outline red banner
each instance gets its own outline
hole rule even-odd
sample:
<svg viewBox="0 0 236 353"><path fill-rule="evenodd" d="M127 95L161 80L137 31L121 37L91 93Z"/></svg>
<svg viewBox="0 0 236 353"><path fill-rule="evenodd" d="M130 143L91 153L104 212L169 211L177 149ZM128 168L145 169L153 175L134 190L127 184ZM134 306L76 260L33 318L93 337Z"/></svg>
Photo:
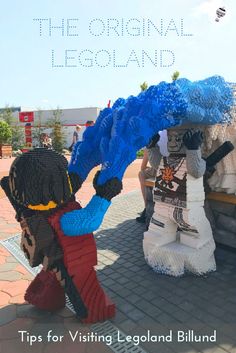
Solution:
<svg viewBox="0 0 236 353"><path fill-rule="evenodd" d="M34 112L19 112L19 121L22 122L33 122L34 120Z"/></svg>

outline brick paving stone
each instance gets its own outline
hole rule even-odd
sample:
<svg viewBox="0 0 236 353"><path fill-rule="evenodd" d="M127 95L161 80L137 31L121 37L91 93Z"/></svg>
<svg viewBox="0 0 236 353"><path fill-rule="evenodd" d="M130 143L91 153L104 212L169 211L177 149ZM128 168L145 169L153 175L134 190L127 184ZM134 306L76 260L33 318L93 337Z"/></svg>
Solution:
<svg viewBox="0 0 236 353"><path fill-rule="evenodd" d="M111 353L111 349L108 347L110 346L108 346L103 343L95 343L97 344L92 343L88 343L86 346L86 353Z"/></svg>
<svg viewBox="0 0 236 353"><path fill-rule="evenodd" d="M115 325L125 321L126 319L127 321L127 316L122 312L118 310L116 312L116 316L110 321L113 322Z"/></svg>
<svg viewBox="0 0 236 353"><path fill-rule="evenodd" d="M33 279L33 275L29 273L26 274L21 276L22 281L23 280L26 280L31 281Z"/></svg>
<svg viewBox="0 0 236 353"><path fill-rule="evenodd" d="M83 342L73 342L69 334L68 334L63 337L62 343L51 343L47 344L43 353L74 353L76 352L81 353L85 353L87 344Z"/></svg>
<svg viewBox="0 0 236 353"><path fill-rule="evenodd" d="M118 306L120 311L124 312L125 313L129 313L127 312L131 311L135 310L135 307L132 305L126 302L122 303L124 304L119 304Z"/></svg>
<svg viewBox="0 0 236 353"><path fill-rule="evenodd" d="M43 311L36 308L29 304L24 304L26 305L17 305L16 308L17 317L20 318L28 318L39 319L44 318L48 320L48 318L52 315L51 313L47 311Z"/></svg>
<svg viewBox="0 0 236 353"><path fill-rule="evenodd" d="M171 316L165 313L160 314L162 315L158 315L158 322L167 327L169 327L169 324L172 324L176 322L176 319L175 319Z"/></svg>
<svg viewBox="0 0 236 353"><path fill-rule="evenodd" d="M0 254L1 256L5 256L5 257L10 255L8 251L1 245L0 246Z"/></svg>
<svg viewBox="0 0 236 353"><path fill-rule="evenodd" d="M4 306L8 304L11 298L10 295L1 291L0 292L0 306Z"/></svg>
<svg viewBox="0 0 236 353"><path fill-rule="evenodd" d="M24 294L29 284L29 281L25 280L21 280L21 281L8 282L6 281L4 285L1 286L2 290L3 291L10 295L12 297L22 294Z"/></svg>
<svg viewBox="0 0 236 353"><path fill-rule="evenodd" d="M62 309L58 311L57 310L57 315L64 318L70 318L75 316L73 312L67 308L66 307Z"/></svg>
<svg viewBox="0 0 236 353"><path fill-rule="evenodd" d="M24 293L21 294L10 298L9 303L10 304L25 304L26 302L24 298Z"/></svg>
<svg viewBox="0 0 236 353"><path fill-rule="evenodd" d="M14 263L5 263L1 265L0 268L0 273L3 272L8 272L14 269L16 269L16 264Z"/></svg>
<svg viewBox="0 0 236 353"><path fill-rule="evenodd" d="M6 257L0 255L0 265L4 264L6 261Z"/></svg>
<svg viewBox="0 0 236 353"><path fill-rule="evenodd" d="M188 343L178 343L174 342L169 344L168 343L168 347L174 351L176 353L188 352L189 353L197 353L197 352L199 353L199 351L200 350L196 349Z"/></svg>
<svg viewBox="0 0 236 353"><path fill-rule="evenodd" d="M31 347L29 343L22 343L20 340L20 338L8 340L3 340L1 343L1 348L3 353L15 353L13 352L22 353L43 353L44 348L44 344L40 343L34 343Z"/></svg>
<svg viewBox="0 0 236 353"><path fill-rule="evenodd" d="M185 310L179 309L179 310L171 312L168 312L172 314L171 315L179 321L183 323L188 322L191 318L192 316L184 311Z"/></svg>
<svg viewBox="0 0 236 353"><path fill-rule="evenodd" d="M129 318L134 321L136 321L140 320L146 316L144 312L138 309L133 309L135 310L132 310L126 313L128 317Z"/></svg>
<svg viewBox="0 0 236 353"><path fill-rule="evenodd" d="M152 303L146 300L142 299L138 301L138 303L137 301L135 305L141 310L147 313L148 312L152 312L152 311L154 308ZM162 312L160 311L159 311L160 313ZM156 307L155 309L157 309Z"/></svg>
<svg viewBox="0 0 236 353"><path fill-rule="evenodd" d="M3 340L8 340L12 338L17 338L20 336L19 335L18 331L21 330L30 331L34 323L34 320L30 319L25 319L19 318L21 319L17 319L5 325L2 325L0 328L0 341Z"/></svg>
<svg viewBox="0 0 236 353"><path fill-rule="evenodd" d="M12 272L4 272L0 273L0 281L4 280L7 281L16 281L20 279L21 278L21 274L20 273L15 271L10 271Z"/></svg>
<svg viewBox="0 0 236 353"><path fill-rule="evenodd" d="M2 308L1 307L0 314L0 326L3 325L5 325L9 323L17 318L16 305L8 305Z"/></svg>
<svg viewBox="0 0 236 353"><path fill-rule="evenodd" d="M6 256L6 262L9 263L13 263L18 264L18 260L12 256L8 256L7 258Z"/></svg>
<svg viewBox="0 0 236 353"><path fill-rule="evenodd" d="M125 299L131 295L132 293L132 291L126 288L121 288L123 289L119 291L119 295L122 295Z"/></svg>
<svg viewBox="0 0 236 353"><path fill-rule="evenodd" d="M29 273L26 268L22 265L18 264L15 268L16 271L19 272L24 275L28 275Z"/></svg>
<svg viewBox="0 0 236 353"><path fill-rule="evenodd" d="M132 331L136 329L137 327L137 323L132 320L128 319L119 324L119 328L124 332L128 334L129 334L131 330Z"/></svg>
<svg viewBox="0 0 236 353"><path fill-rule="evenodd" d="M46 340L48 332L52 329L51 335L62 336L64 336L67 332L67 331L64 325L64 321L62 317L60 317L55 314L52 314L46 318L38 318L35 322L30 331L30 334L35 335L42 335L44 341Z"/></svg>
<svg viewBox="0 0 236 353"><path fill-rule="evenodd" d="M138 296L135 292L135 291L134 289L134 293L133 293L126 298L127 300L128 301L133 304L135 304L140 300L140 296Z"/></svg>

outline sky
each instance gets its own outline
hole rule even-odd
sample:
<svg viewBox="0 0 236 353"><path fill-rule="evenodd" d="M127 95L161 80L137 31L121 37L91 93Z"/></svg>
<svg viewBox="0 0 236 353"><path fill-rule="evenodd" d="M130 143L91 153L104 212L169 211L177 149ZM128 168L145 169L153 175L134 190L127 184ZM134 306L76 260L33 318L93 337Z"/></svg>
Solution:
<svg viewBox="0 0 236 353"><path fill-rule="evenodd" d="M175 70L180 71L180 76L193 80L199 80L214 75L221 75L229 82L236 82L236 72L235 68L236 58L235 40L236 30L236 0L230 0L83 0L42 0L38 1L26 0L9 0L1 3L0 23L0 108L7 105L28 107L34 109L76 108L93 106L106 107L108 100L114 101L119 97L126 98L130 95L137 95L140 90L140 84L145 81L150 85L157 84L161 81L171 81L171 76ZM215 21L217 8L225 6L226 14L219 22Z"/></svg>

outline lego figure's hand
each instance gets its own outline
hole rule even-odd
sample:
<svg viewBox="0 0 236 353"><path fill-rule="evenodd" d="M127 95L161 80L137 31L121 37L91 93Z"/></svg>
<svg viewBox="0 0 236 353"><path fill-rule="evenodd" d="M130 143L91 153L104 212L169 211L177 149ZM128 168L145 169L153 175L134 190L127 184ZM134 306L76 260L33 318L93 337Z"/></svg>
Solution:
<svg viewBox="0 0 236 353"><path fill-rule="evenodd" d="M193 132L190 130L189 130L184 134L183 138L183 142L187 149L190 150L198 150L200 147L203 141L203 134L201 131Z"/></svg>
<svg viewBox="0 0 236 353"><path fill-rule="evenodd" d="M82 184L91 170L102 162L100 149L99 148L102 136L109 136L111 131L112 121L111 108L105 108L100 114L94 126L88 127L85 131L83 135L83 142L77 142L73 149L71 160L69 165L68 170L72 183L73 191L76 192Z"/></svg>
<svg viewBox="0 0 236 353"><path fill-rule="evenodd" d="M122 189L122 181L121 181L117 178L116 177L109 180L104 184L102 185L98 185L97 183L100 172L101 171L98 171L95 176L93 181L93 185L96 191L96 195L109 201L111 201L111 199L120 193Z"/></svg>

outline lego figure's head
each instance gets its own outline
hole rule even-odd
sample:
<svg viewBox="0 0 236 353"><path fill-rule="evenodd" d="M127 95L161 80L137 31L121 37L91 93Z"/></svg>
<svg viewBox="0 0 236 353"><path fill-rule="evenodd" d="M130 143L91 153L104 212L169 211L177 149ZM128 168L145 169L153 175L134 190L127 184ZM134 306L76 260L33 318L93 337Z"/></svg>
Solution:
<svg viewBox="0 0 236 353"><path fill-rule="evenodd" d="M186 146L188 146L184 144L183 140L185 140L185 134L189 133L189 131L192 135L199 132L199 133L203 133L204 129L204 127L203 126L195 125L183 125L185 126L175 127L167 130L167 144L168 152L171 154L186 154ZM199 140L199 146L201 145L202 141L200 142ZM192 148L190 149L194 149L196 148Z"/></svg>
<svg viewBox="0 0 236 353"><path fill-rule="evenodd" d="M167 138L168 136L167 144L168 152L172 154L176 153L177 154L185 154L185 147L183 143L183 137L185 133L188 129L186 128L173 128L167 130Z"/></svg>
<svg viewBox="0 0 236 353"><path fill-rule="evenodd" d="M38 210L42 211L51 209L56 207L63 203L68 202L72 194L72 190L71 185L67 171L67 161L65 157L54 151L42 148L37 148L28 152L27 152L16 158L11 167L9 175L9 186L12 198L19 204L33 210Z"/></svg>

